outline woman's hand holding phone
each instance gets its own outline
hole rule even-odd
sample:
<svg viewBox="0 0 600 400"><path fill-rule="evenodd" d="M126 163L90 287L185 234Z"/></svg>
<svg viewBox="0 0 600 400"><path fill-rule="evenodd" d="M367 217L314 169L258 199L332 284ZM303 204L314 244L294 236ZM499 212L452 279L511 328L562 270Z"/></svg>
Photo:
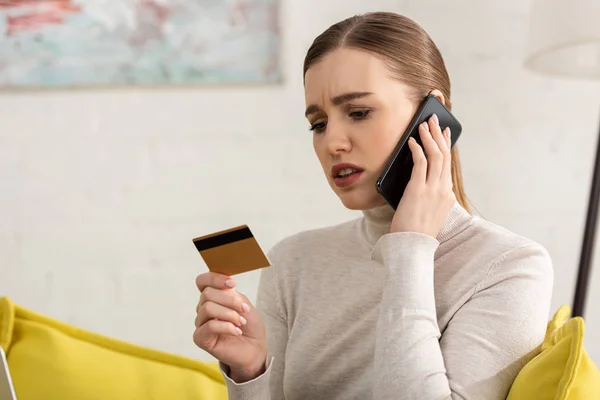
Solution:
<svg viewBox="0 0 600 400"><path fill-rule="evenodd" d="M451 133L448 127L442 133L437 116L434 114L429 120L419 125L419 133L424 149L412 137L408 142L414 164L410 180L399 203L392 221L390 232L413 232L422 233L435 238L439 232L456 200L452 187L451 164Z"/></svg>
<svg viewBox="0 0 600 400"><path fill-rule="evenodd" d="M209 272L199 275L196 279L196 284L201 294L196 310L195 324L196 328L193 337L194 343L230 368L229 374L230 378L239 383L254 379L263 373L266 367L267 357L267 342L265 326L260 316L247 297L235 290L236 283L232 277L217 273Z"/></svg>

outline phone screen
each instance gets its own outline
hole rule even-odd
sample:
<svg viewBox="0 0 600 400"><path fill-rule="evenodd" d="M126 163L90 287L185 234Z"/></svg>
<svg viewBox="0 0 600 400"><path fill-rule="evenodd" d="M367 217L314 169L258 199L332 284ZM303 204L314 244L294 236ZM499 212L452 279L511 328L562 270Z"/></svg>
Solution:
<svg viewBox="0 0 600 400"><path fill-rule="evenodd" d="M453 147L461 134L462 128L461 124L436 96L430 94L424 100L417 111L393 152L388 163L377 181L376 186L377 190L392 207L396 209L401 199L406 187L410 180L413 166L412 155L411 151L408 145L408 139L413 136L418 144L422 146L418 130L418 126L423 122L428 120L434 114L438 116L440 127L443 130L449 126L451 131L451 147Z"/></svg>

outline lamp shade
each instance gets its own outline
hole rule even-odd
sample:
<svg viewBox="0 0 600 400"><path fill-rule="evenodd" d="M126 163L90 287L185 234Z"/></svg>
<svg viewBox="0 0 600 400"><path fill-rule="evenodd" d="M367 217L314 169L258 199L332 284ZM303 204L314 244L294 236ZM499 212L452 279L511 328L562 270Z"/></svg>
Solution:
<svg viewBox="0 0 600 400"><path fill-rule="evenodd" d="M530 28L525 67L542 74L593 79L600 79L600 0L533 0L530 12Z"/></svg>

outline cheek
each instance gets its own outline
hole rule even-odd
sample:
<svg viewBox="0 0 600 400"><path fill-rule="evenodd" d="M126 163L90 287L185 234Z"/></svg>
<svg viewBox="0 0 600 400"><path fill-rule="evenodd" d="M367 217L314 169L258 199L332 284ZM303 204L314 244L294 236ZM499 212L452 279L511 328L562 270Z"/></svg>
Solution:
<svg viewBox="0 0 600 400"><path fill-rule="evenodd" d="M368 140L363 140L362 146L367 154L368 154L371 162L378 165L384 162L389 157L400 138L403 132L401 125L399 122L392 119L383 119L373 124L370 128L371 134L364 138Z"/></svg>
<svg viewBox="0 0 600 400"><path fill-rule="evenodd" d="M326 156L327 156L324 146L323 140L319 140L319 136L313 134L313 148L318 159L323 168L325 167Z"/></svg>

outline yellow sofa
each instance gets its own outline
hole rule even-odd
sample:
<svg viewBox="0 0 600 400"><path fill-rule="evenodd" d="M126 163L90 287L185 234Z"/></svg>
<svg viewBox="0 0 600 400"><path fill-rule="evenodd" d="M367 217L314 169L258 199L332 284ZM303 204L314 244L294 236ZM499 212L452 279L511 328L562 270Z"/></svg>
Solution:
<svg viewBox="0 0 600 400"><path fill-rule="evenodd" d="M226 386L216 363L206 363L130 344L83 330L52 319L16 305L8 297L1 297L0 302L0 345L6 353L18 400L206 400L227 400Z"/></svg>
<svg viewBox="0 0 600 400"><path fill-rule="evenodd" d="M507 400L589 400L600 399L600 371L588 355L583 345L585 329L584 321L581 317L569 318L571 311L569 306L561 306L548 324L544 341L540 348L540 353L532 360L524 366L513 383Z"/></svg>
<svg viewBox="0 0 600 400"><path fill-rule="evenodd" d="M206 363L130 344L73 327L16 305L6 296L0 299L0 345L7 354L9 366L19 400L224 400L228 397L225 383L216 363ZM507 400L587 400L600 399L600 371L583 349L584 321L580 318L569 318L570 308L563 305L548 324L545 340L540 347L540 353L521 370L513 384Z"/></svg>

